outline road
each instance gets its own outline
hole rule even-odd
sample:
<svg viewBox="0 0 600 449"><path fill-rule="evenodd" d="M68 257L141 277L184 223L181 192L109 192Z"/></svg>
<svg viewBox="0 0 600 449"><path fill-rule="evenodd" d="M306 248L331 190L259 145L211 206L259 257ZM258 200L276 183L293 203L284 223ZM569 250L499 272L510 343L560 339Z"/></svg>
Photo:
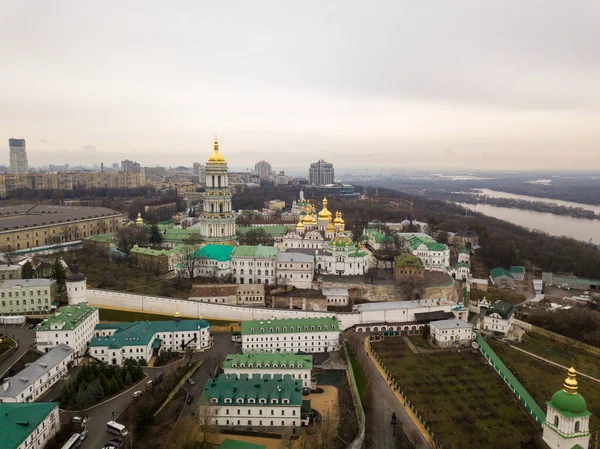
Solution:
<svg viewBox="0 0 600 449"><path fill-rule="evenodd" d="M82 449L100 449L111 437L106 428L106 423L111 420L118 420L120 414L133 399L133 393L138 390L144 391L146 383L149 379L153 379L158 372L163 371L166 375L176 369L179 365L187 363L187 358L178 363L174 363L166 367L144 368L144 372L150 377L145 379L137 386L107 402L87 410L85 415L90 417L86 425L89 432L88 436L81 446ZM227 354L240 351L242 345L231 343L231 333L214 333L213 347L204 352L193 354L192 360L195 361L206 358L218 358L221 362ZM186 405L183 414L190 415L196 409L204 385L209 377L206 369L201 368L196 371L192 377L196 385L186 385L187 392L195 397L192 405ZM78 416L78 412L61 412L61 422L66 422L74 416Z"/></svg>
<svg viewBox="0 0 600 449"><path fill-rule="evenodd" d="M377 400L377 407L369 407L373 412L372 416L367 416L367 432L371 434L372 444L373 449L393 449L395 445L394 430L391 424L392 413L396 413L405 433L411 441L416 437L417 442L415 449L432 449L430 445L421 434L410 417L399 402L388 383L379 372L367 354L364 344L364 340L368 334L364 333L346 332L346 338L353 340L358 352L357 356L371 384L372 392L371 397Z"/></svg>
<svg viewBox="0 0 600 449"><path fill-rule="evenodd" d="M35 336L35 330L27 328L27 324L22 327L10 325L0 325L0 333L13 337L18 341L19 346L16 351L5 360L0 363L0 380L5 374L7 370L34 344Z"/></svg>

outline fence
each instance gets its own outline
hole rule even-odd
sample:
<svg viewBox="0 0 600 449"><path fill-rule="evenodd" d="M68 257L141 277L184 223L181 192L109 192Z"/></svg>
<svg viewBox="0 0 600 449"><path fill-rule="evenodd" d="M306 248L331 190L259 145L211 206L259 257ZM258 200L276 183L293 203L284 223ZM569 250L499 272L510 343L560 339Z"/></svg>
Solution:
<svg viewBox="0 0 600 449"><path fill-rule="evenodd" d="M547 416L524 387L516 378L514 375L502 361L480 334L476 334L476 340L479 345L480 350L490 364L501 377L536 421L541 426Z"/></svg>
<svg viewBox="0 0 600 449"><path fill-rule="evenodd" d="M346 345L344 343L343 347L346 360L348 366L347 371L351 386L351 389L357 411L359 422L359 429L358 434L354 440L347 446L347 449L359 449L363 446L365 435L365 427L366 419L356 381L354 374L354 369L348 353Z"/></svg>
<svg viewBox="0 0 600 449"><path fill-rule="evenodd" d="M520 320L515 319L514 324L538 334L543 335L554 340L573 346L595 355L600 355L600 348L596 347L562 335L537 326L531 324Z"/></svg>

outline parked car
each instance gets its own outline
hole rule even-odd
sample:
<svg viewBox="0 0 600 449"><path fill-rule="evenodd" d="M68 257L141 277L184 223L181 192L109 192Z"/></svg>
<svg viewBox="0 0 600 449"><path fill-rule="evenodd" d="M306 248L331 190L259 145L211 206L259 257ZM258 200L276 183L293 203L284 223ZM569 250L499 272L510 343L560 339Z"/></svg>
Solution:
<svg viewBox="0 0 600 449"><path fill-rule="evenodd" d="M85 424L86 420L82 417L76 416L72 418L73 423L81 425Z"/></svg>
<svg viewBox="0 0 600 449"><path fill-rule="evenodd" d="M89 431L86 429L85 429L80 433L80 437L81 441L85 440L85 439L88 435Z"/></svg>
<svg viewBox="0 0 600 449"><path fill-rule="evenodd" d="M142 392L140 391L135 391L133 394L133 398L137 398L137 397L141 396Z"/></svg>
<svg viewBox="0 0 600 449"><path fill-rule="evenodd" d="M195 386L195 381L191 378L189 378L188 381L189 384L193 386L194 384Z"/></svg>
<svg viewBox="0 0 600 449"><path fill-rule="evenodd" d="M188 395L186 401L186 402L188 405L192 403L194 399L195 398L191 395Z"/></svg>

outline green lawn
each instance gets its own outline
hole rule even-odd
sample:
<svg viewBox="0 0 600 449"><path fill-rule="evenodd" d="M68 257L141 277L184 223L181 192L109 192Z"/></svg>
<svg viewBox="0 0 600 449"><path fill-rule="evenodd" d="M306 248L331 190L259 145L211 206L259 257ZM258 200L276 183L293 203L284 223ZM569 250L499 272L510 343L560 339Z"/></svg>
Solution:
<svg viewBox="0 0 600 449"><path fill-rule="evenodd" d="M552 395L561 388L566 377L566 371L528 356L496 340L489 340L490 346L515 375L543 410L547 409L545 403L550 400ZM591 430L600 430L600 385L578 375L579 391L586 400L588 409L593 415L590 421Z"/></svg>
<svg viewBox="0 0 600 449"><path fill-rule="evenodd" d="M163 315L138 312L125 311L108 309L99 309L99 318L101 322L121 322L144 321L153 321L170 320L174 319L174 315ZM220 320L206 319L211 325L220 326L226 326L238 322ZM181 318L185 320L189 318Z"/></svg>
<svg viewBox="0 0 600 449"><path fill-rule="evenodd" d="M474 290L471 291L471 300L478 300L483 299L484 296L492 303L497 300L501 300L509 303L514 305L522 302L526 300L524 296L515 292L511 290L498 289L494 289L490 288L488 291Z"/></svg>
<svg viewBox="0 0 600 449"><path fill-rule="evenodd" d="M553 340L548 337L532 332L525 335L521 343L514 343L515 346L565 366L570 366L573 361L576 369L593 377L600 378L600 364L597 356L576 347L557 341Z"/></svg>
<svg viewBox="0 0 600 449"><path fill-rule="evenodd" d="M390 370L403 391L445 449L470 448L491 448L498 449L519 448L521 443L530 443L538 429L529 419L509 389L500 378L478 353L466 350L427 354L413 354L400 338L387 338L371 345Z"/></svg>

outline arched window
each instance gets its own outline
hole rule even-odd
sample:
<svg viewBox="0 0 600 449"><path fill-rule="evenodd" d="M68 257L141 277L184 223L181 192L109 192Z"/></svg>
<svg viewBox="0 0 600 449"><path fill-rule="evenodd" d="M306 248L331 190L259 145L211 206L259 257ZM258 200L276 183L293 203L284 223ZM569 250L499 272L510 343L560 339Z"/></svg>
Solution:
<svg viewBox="0 0 600 449"><path fill-rule="evenodd" d="M262 270L258 269L258 273L256 274L261 275L261 271Z"/></svg>
<svg viewBox="0 0 600 449"><path fill-rule="evenodd" d="M579 432L580 430L580 423L581 422L577 421L575 423L575 432Z"/></svg>
<svg viewBox="0 0 600 449"><path fill-rule="evenodd" d="M219 174L218 179L218 186L220 189L221 185L221 177Z"/></svg>
<svg viewBox="0 0 600 449"><path fill-rule="evenodd" d="M215 177L213 174L212 179L212 187L215 187Z"/></svg>
<svg viewBox="0 0 600 449"><path fill-rule="evenodd" d="M554 418L554 426L558 426L559 424L559 418L560 417L556 416Z"/></svg>
<svg viewBox="0 0 600 449"><path fill-rule="evenodd" d="M220 211L220 213L223 213L223 203L220 203L219 207Z"/></svg>

